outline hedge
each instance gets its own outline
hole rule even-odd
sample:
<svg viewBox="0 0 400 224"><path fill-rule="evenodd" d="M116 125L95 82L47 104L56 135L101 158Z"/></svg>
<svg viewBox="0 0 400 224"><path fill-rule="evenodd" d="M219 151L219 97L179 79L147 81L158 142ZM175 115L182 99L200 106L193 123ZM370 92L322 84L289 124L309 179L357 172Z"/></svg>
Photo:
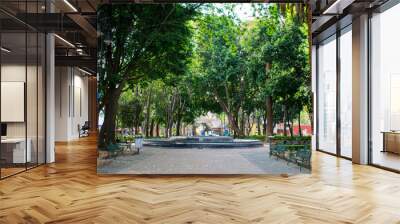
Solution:
<svg viewBox="0 0 400 224"><path fill-rule="evenodd" d="M288 136L277 135L273 136L270 136L269 139L276 140L294 141L311 141L311 136Z"/></svg>

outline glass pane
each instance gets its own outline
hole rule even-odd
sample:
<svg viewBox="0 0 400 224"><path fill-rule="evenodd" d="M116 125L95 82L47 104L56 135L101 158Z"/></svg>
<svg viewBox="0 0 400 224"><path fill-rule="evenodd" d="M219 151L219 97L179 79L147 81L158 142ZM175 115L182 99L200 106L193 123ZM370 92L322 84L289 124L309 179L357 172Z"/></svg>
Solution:
<svg viewBox="0 0 400 224"><path fill-rule="evenodd" d="M2 177L11 175L18 172L25 170L26 162L31 162L31 153L29 145L26 144L26 137L25 102L26 80L27 69L26 64L26 34L21 32L22 33L2 33L1 38L2 52L1 63L1 110L2 134L1 146L2 172Z"/></svg>
<svg viewBox="0 0 400 224"><path fill-rule="evenodd" d="M318 51L318 146L320 150L326 151L332 153L336 153L336 41L335 36L333 36L319 46Z"/></svg>
<svg viewBox="0 0 400 224"><path fill-rule="evenodd" d="M390 9L380 14L374 15L371 20L372 38L372 55L371 100L371 116L372 124L371 128L372 136L372 163L393 169L400 170L400 108L398 95L400 95L400 66L398 54L400 51L400 32L393 28L398 26L398 21L400 21L400 5L396 5Z"/></svg>
<svg viewBox="0 0 400 224"><path fill-rule="evenodd" d="M0 12L1 50L1 91L2 95L1 100L2 143L0 149L0 156L1 178L16 173L45 162L45 102L45 77L44 73L45 57L45 36L30 28L20 21L14 19L5 14ZM30 19L25 17L25 13L43 13L45 9L45 0L38 1L1 1L0 6L5 9L13 13L16 17Z"/></svg>
<svg viewBox="0 0 400 224"><path fill-rule="evenodd" d="M38 112L38 106L37 108L38 100L38 86L37 88L38 80L38 47L38 36L36 32L30 32L26 34L28 39L27 44L27 54L28 52L27 59L28 59L27 66L27 83L26 81L27 89L26 99L27 107L27 136L28 150L31 150L30 156L30 160L28 164L28 168L33 167L37 165L38 155L38 141L37 137L38 127L38 118L37 120Z"/></svg>
<svg viewBox="0 0 400 224"><path fill-rule="evenodd" d="M45 163L45 56L46 58L45 49L45 34L39 34L38 39L39 37L38 54L39 59L38 68L38 123L38 163L41 164Z"/></svg>
<svg viewBox="0 0 400 224"><path fill-rule="evenodd" d="M348 28L351 30L345 30L340 39L340 67L341 71L340 74L340 110L341 132L341 155L350 158L352 157L352 36L351 27Z"/></svg>
<svg viewBox="0 0 400 224"><path fill-rule="evenodd" d="M38 162L38 140L37 136L38 128L38 110L37 106L38 102L38 47L38 33L34 30L27 29L27 54L28 52L27 60L28 58L27 65L27 109L27 142L29 145L31 152L31 161L27 164L28 168L37 166ZM30 14L38 13L39 9L38 1L27 1L26 12ZM33 20L37 20L38 17L27 17L27 20ZM31 22L36 23L36 21Z"/></svg>

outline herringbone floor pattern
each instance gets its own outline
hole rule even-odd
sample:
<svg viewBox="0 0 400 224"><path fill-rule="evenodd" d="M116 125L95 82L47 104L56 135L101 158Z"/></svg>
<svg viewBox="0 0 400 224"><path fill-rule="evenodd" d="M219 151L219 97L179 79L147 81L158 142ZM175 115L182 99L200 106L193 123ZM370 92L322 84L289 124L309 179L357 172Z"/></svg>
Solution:
<svg viewBox="0 0 400 224"><path fill-rule="evenodd" d="M19 175L0 181L0 223L160 223L211 223L215 224L234 223L368 223L375 224L400 223L400 175L367 166L353 165L348 161L317 152L313 156L313 170L311 175L281 176L105 176L96 176L96 138L87 138L80 141L57 145L57 163L43 166Z"/></svg>

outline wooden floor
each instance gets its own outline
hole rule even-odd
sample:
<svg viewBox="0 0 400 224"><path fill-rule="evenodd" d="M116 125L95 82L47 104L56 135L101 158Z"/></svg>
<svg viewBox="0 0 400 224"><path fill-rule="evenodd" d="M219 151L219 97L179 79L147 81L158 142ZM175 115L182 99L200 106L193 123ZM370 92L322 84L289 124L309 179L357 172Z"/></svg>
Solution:
<svg viewBox="0 0 400 224"><path fill-rule="evenodd" d="M398 170L400 170L400 155L398 154L393 153L389 152L383 152L376 150L373 155L373 160L374 164L375 164L393 169Z"/></svg>
<svg viewBox="0 0 400 224"><path fill-rule="evenodd" d="M16 168L13 167L9 168L11 167L3 168L5 167L1 168L1 176L2 178L13 175L17 173L18 173L22 172L26 170L24 166L23 168L18 167Z"/></svg>
<svg viewBox="0 0 400 224"><path fill-rule="evenodd" d="M153 223L211 223L215 224L236 223L370 223L377 224L400 223L400 175L368 166L353 165L348 161L317 152L313 152L313 170L311 175L304 174L289 177L281 176L153 176L96 176L96 140L92 137L81 141L57 145L57 163L40 167L7 179L0 181L0 223Z"/></svg>

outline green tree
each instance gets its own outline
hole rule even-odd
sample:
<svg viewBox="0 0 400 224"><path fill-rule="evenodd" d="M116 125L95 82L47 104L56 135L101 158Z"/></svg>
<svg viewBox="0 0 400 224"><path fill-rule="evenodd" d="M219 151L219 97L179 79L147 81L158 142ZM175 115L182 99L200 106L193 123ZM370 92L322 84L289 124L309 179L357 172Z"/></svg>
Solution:
<svg viewBox="0 0 400 224"><path fill-rule="evenodd" d="M176 4L159 4L149 5L145 7L137 4L128 4L126 5L104 5L98 9L98 22L101 35L99 43L99 109L104 111L104 122L99 134L99 144L101 147L111 143L115 143L115 124L118 107L118 100L121 94L127 86L135 84L144 77L161 77L169 72L178 73L185 67L190 40L191 33L187 23L196 13L196 7L192 5Z"/></svg>
<svg viewBox="0 0 400 224"><path fill-rule="evenodd" d="M254 26L249 30L248 43L250 55L250 59L248 65L249 73L256 77L257 83L259 87L259 99L265 99L266 135L272 135L273 127L275 122L274 115L281 113L283 114L282 121L286 126L289 116L289 111L296 111L300 112L303 108L302 106L308 98L307 93L309 88L302 88L310 78L308 55L307 28L305 24L293 10L283 14L276 5L267 7L263 6L256 8L260 15ZM281 112L274 109L275 105L283 110ZM301 88L301 95L299 92Z"/></svg>
<svg viewBox="0 0 400 224"><path fill-rule="evenodd" d="M224 15L219 16L211 15L204 15L199 23L197 23L196 44L197 59L199 63L197 70L198 79L202 92L200 93L209 97L209 99L216 101L222 110L227 116L231 127L234 131L236 135L243 136L243 128L240 128L238 117L244 98L245 84L245 73L243 65L243 52L240 45L240 28L230 16Z"/></svg>
<svg viewBox="0 0 400 224"><path fill-rule="evenodd" d="M169 4L134 7L124 7L109 11L101 9L100 12L111 17L101 17L99 27L103 30L99 53L99 84L100 108L106 112L105 124L100 131L100 140L114 133L115 126L110 119L117 110L119 124L137 129L141 128L146 136L160 135L160 129L164 128L166 137L173 135L181 135L181 129L189 124L193 125L196 117L211 112L226 115L230 127L236 136L249 135L256 123L259 135L264 122L263 133L271 136L274 125L282 122L293 132L294 119L298 118L303 110L311 110L311 99L307 27L295 7L284 12L278 5L262 4L254 5L254 14L258 16L252 21L241 21L235 13L234 4L222 7L205 4L205 7L195 8L200 5L186 4ZM103 141L105 145L113 141L113 136ZM122 26L110 22L129 21Z"/></svg>

